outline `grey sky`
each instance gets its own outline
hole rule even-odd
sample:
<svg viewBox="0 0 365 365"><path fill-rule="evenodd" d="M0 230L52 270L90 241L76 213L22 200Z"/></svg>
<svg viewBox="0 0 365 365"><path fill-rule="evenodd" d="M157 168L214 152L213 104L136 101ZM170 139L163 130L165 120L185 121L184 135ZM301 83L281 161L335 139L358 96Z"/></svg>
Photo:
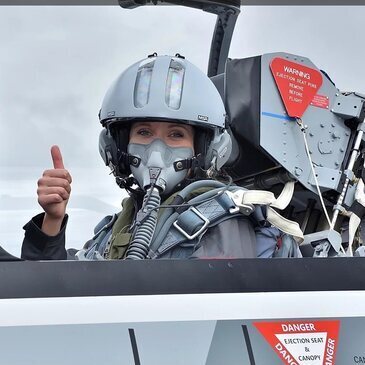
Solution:
<svg viewBox="0 0 365 365"><path fill-rule="evenodd" d="M0 64L0 112L2 135L10 136L0 146L0 165L43 166L49 163L48 148L51 144L60 144L69 166L93 167L100 162L96 147L99 127L97 115L103 96L110 83L125 67L155 50L160 54L180 52L201 68L206 69L211 36L215 19L214 15L191 9L166 7L142 8L131 11L115 7L0 7L0 41L2 45ZM355 89L360 91L365 89L365 76L362 69L365 51L360 42L361 26L365 13L365 7L247 7L242 9L232 43L230 57L240 58L275 51L285 51L305 56L329 73L340 89Z"/></svg>
<svg viewBox="0 0 365 365"><path fill-rule="evenodd" d="M50 167L49 147L53 144L61 145L65 163L74 177L73 194L70 207L75 210L73 224L70 219L69 236L79 242L89 237L93 226L113 205L117 211L121 193L114 183L98 154L97 143L100 130L97 115L103 97L109 85L126 67L151 53L168 54L181 53L203 70L207 68L209 50L215 19L213 15L196 10L177 7L152 7L127 10L117 7L9 7L1 6L0 11L0 125L1 129L0 158L0 241L4 246L20 244L23 224L38 211L36 199L36 180L43 169ZM250 7L242 7L231 46L230 58L242 58L277 51L284 51L308 57L320 68L326 71L341 90L355 90L365 93L365 74L363 70L365 51L362 40L364 32L365 7ZM95 209L88 209L93 199L100 199ZM84 211L92 212L90 216L85 216Z"/></svg>
<svg viewBox="0 0 365 365"><path fill-rule="evenodd" d="M0 90L1 119L8 134L17 131L17 146L12 143L1 146L0 165L13 165L9 158L24 166L43 165L49 161L47 151L50 144L59 143L71 165L80 166L95 166L95 158L99 160L97 150L97 138L100 128L97 115L104 93L112 81L127 66L155 51L159 53L181 53L203 66L210 46L209 34L214 24L214 16L191 10L184 9L184 18L178 11L170 9L138 9L134 11L124 10L118 7L28 7L30 8L0 8L0 28L5 29L1 32L0 41L6 51L0 62L2 84ZM200 31L198 26L202 15L206 30ZM19 145L28 147L30 153L25 154ZM73 149L69 160L68 153L74 145L78 147ZM193 40L186 35L191 31L194 35Z"/></svg>

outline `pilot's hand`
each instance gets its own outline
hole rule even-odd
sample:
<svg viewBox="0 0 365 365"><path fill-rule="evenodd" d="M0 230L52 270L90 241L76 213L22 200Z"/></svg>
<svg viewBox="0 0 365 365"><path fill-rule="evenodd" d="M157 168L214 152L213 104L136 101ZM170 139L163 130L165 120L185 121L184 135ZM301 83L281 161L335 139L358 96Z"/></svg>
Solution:
<svg viewBox="0 0 365 365"><path fill-rule="evenodd" d="M62 155L58 146L52 146L51 153L54 168L49 170L45 170L42 177L38 181L38 190L37 188L38 201L45 213L45 214L42 226L42 231L51 236L56 235L60 230L65 213L67 204L70 196L72 179L70 173L64 168Z"/></svg>

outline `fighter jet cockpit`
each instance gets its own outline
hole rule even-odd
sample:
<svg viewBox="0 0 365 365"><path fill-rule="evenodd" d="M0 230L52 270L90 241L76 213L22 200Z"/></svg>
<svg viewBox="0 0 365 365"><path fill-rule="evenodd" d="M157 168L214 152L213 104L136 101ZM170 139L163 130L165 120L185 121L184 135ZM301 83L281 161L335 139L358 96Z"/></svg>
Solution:
<svg viewBox="0 0 365 365"><path fill-rule="evenodd" d="M365 217L365 81L358 60L362 58L359 37L365 6L274 6L242 0L124 0L71 5L59 0L56 6L40 0L38 6L0 6L0 21L16 35L12 43L3 35L10 54L1 61L5 88L0 87L0 108L4 110L3 131L7 137L2 146L0 206L0 342L3 346L0 364L107 364L155 365L159 364L339 365L364 364L365 282ZM351 67L336 75L342 55ZM334 19L346 24L332 32ZM50 88L47 75L55 75Z"/></svg>

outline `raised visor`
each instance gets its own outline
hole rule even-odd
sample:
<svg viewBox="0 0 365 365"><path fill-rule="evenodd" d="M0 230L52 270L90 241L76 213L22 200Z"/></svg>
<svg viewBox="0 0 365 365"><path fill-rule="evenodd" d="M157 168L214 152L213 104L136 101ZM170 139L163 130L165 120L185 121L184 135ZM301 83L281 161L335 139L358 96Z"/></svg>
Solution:
<svg viewBox="0 0 365 365"><path fill-rule="evenodd" d="M137 295L178 294L227 293L287 292L297 291L340 291L365 289L365 262L363 258L336 258L318 259L304 258L300 259L245 259L223 260L195 260L137 261L80 262L70 261L19 262L5 262L0 264L0 298L26 298Z"/></svg>

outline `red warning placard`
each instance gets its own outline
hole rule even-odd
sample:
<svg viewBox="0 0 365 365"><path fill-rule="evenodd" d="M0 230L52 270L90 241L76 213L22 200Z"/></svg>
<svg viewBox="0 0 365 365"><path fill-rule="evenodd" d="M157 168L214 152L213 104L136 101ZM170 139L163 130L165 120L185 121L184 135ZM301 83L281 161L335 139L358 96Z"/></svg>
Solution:
<svg viewBox="0 0 365 365"><path fill-rule="evenodd" d="M335 320L333 321L294 321L272 322L257 322L253 323L258 330L265 338L283 362L284 364L293 365L334 365L337 345L338 341L338 336L340 321Z"/></svg>
<svg viewBox="0 0 365 365"><path fill-rule="evenodd" d="M303 114L314 98L322 84L322 75L318 70L290 61L286 59L277 57L272 60L270 64L270 68L281 96L287 112L290 117L301 118Z"/></svg>
<svg viewBox="0 0 365 365"><path fill-rule="evenodd" d="M318 94L314 96L312 100L311 105L314 106L325 109L329 109L329 99L328 97L323 95L318 95Z"/></svg>

